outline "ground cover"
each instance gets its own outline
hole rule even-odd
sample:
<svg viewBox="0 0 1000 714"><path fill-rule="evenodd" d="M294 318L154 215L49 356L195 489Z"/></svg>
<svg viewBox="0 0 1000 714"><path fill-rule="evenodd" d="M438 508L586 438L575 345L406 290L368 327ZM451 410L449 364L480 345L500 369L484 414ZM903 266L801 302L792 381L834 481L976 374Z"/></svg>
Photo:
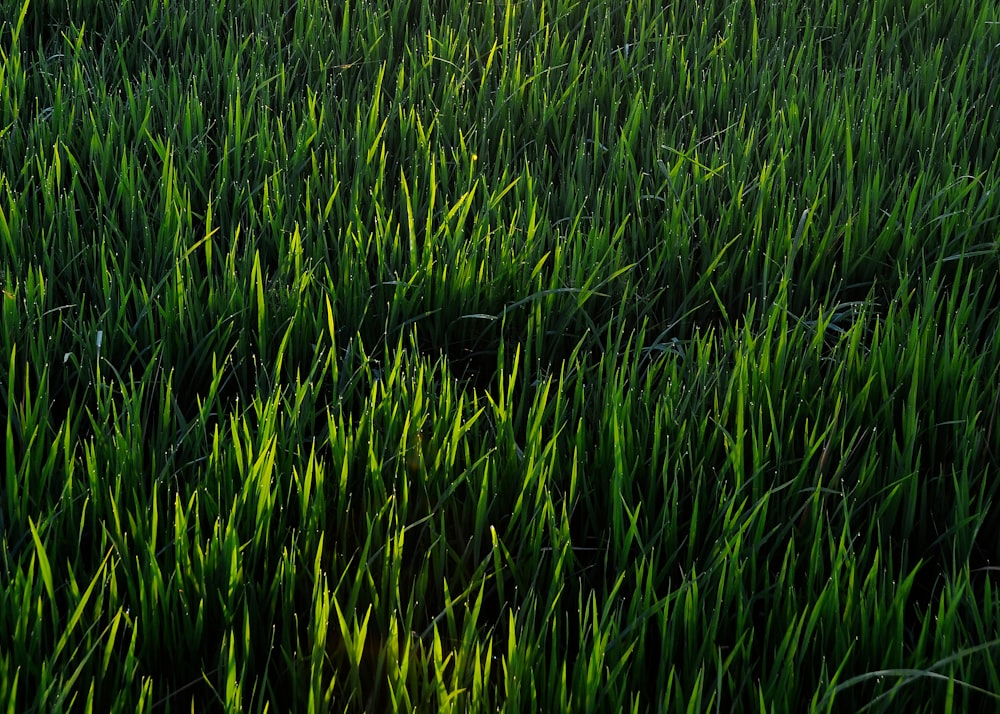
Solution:
<svg viewBox="0 0 1000 714"><path fill-rule="evenodd" d="M970 711L998 706L999 410L997 111L1000 16L996 3L632 1L366 2L5 0L0 15L0 434L6 443L0 488L0 703L6 711L651 711Z"/></svg>

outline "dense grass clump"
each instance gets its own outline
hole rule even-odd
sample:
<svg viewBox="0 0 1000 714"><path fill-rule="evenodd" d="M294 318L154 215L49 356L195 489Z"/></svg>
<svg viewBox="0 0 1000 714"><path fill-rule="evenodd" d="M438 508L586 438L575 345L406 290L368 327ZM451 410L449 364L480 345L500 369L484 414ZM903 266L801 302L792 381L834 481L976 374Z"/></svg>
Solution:
<svg viewBox="0 0 1000 714"><path fill-rule="evenodd" d="M994 710L1000 697L1000 423L1000 194L997 190L1000 12L998 3L550 0L484 2L277 0L5 0L0 18L0 439L0 709L7 711L821 712Z"/></svg>

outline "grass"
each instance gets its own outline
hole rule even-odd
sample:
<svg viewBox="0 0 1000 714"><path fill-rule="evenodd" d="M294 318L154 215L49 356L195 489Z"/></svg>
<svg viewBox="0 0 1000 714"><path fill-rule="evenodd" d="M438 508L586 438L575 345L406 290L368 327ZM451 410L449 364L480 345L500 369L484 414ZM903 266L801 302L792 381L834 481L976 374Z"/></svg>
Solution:
<svg viewBox="0 0 1000 714"><path fill-rule="evenodd" d="M998 307L998 7L996 3L649 2L645 0L456 2L24 0L5 3L0 24L0 394L5 457L0 502L0 699L5 712L298 711L957 712L996 708L1000 692Z"/></svg>

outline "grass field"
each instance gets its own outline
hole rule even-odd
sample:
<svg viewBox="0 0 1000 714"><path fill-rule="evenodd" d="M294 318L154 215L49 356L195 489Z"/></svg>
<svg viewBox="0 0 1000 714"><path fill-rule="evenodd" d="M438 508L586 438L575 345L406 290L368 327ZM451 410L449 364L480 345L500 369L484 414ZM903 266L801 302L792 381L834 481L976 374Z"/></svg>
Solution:
<svg viewBox="0 0 1000 714"><path fill-rule="evenodd" d="M972 712L1000 708L1000 169L1000 4L905 1L401 0L3 0L0 15L0 436L6 444L0 487L0 712Z"/></svg>

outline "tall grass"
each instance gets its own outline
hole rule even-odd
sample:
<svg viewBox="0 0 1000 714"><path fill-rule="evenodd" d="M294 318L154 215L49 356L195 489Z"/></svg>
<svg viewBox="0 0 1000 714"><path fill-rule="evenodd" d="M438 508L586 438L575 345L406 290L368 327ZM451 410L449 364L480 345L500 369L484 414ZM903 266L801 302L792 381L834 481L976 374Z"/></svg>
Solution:
<svg viewBox="0 0 1000 714"><path fill-rule="evenodd" d="M636 711L973 711L1000 699L997 509L1000 431L996 73L1000 20L996 3L575 2L159 1L21 0L0 13L0 394L5 455L0 500L0 701L7 711Z"/></svg>

